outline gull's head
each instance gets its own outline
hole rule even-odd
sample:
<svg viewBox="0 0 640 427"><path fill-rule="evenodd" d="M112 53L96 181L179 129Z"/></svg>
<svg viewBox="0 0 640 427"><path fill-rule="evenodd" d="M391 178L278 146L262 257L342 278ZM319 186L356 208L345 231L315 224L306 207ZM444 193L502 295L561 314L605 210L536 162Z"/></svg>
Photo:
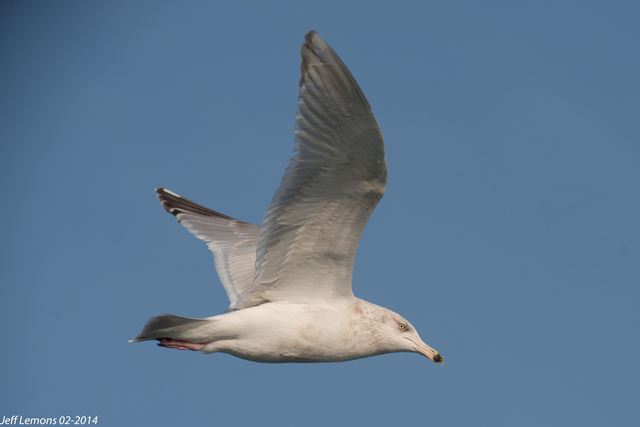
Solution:
<svg viewBox="0 0 640 427"><path fill-rule="evenodd" d="M382 324L384 339L390 350L394 352L416 352L436 363L443 364L444 360L443 356L435 349L431 347L421 339L415 327L406 319L390 310L386 310Z"/></svg>

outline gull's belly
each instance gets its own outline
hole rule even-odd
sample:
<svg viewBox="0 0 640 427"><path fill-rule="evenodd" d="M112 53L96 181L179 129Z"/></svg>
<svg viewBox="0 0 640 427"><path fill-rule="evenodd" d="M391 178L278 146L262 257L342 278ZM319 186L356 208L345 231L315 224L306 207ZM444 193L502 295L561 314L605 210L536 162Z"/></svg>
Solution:
<svg viewBox="0 0 640 427"><path fill-rule="evenodd" d="M294 304L277 304L271 303L223 315L229 316L227 324L230 332L234 332L234 338L213 343L209 351L221 351L249 360L264 362L300 362L343 361L377 354L373 341L367 338L367 326L360 322L350 303L326 305Z"/></svg>

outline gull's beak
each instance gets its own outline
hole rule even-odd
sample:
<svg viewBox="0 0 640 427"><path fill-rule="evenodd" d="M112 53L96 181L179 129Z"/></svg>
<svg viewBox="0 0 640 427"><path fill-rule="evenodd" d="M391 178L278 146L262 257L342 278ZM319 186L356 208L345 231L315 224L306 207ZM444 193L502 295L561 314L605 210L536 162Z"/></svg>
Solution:
<svg viewBox="0 0 640 427"><path fill-rule="evenodd" d="M415 351L421 354L429 359L434 362L443 365L444 363L444 359L442 355L436 350L432 348L423 342L415 343Z"/></svg>

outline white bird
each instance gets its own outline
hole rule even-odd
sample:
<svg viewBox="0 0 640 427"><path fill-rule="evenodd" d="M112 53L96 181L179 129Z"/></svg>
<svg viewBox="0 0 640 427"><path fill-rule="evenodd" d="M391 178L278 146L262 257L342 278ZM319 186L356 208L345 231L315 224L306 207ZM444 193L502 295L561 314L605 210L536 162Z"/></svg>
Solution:
<svg viewBox="0 0 640 427"><path fill-rule="evenodd" d="M337 55L313 30L307 34L301 49L302 62L295 130L295 149L284 176L260 226L247 223L201 206L163 188L156 190L163 207L194 235L205 242L214 255L217 272L230 300L229 312L203 319L189 318L166 314L151 318L133 341L156 340L161 347L192 350L206 353L223 352L248 360L263 362L316 362L343 361L391 352L417 352L438 363L444 362L441 354L423 341L411 323L393 311L355 297L352 291L352 271L356 249L366 222L385 191L387 176L383 138L369 104L352 75Z"/></svg>

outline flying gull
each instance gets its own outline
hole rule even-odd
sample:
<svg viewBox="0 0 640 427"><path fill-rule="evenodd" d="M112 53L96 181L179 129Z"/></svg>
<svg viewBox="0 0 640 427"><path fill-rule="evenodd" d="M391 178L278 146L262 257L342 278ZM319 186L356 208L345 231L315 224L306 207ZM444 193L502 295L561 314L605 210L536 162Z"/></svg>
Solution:
<svg viewBox="0 0 640 427"><path fill-rule="evenodd" d="M312 31L307 34L301 49L302 62L295 130L295 149L284 176L260 226L239 220L202 206L164 188L158 188L156 192L163 207L194 235L205 242L214 255L216 270L230 301L229 310L223 314L201 319L165 314L151 318L132 342L154 340L162 347L211 353L224 352L244 359L261 362L319 362L342 361L393 352L417 352L438 363L444 363L441 354L423 341L413 325L400 315L388 309L355 297L352 291L352 271L356 249L366 222L385 191L387 175L383 138L370 106L351 73L332 49L318 34Z"/></svg>

